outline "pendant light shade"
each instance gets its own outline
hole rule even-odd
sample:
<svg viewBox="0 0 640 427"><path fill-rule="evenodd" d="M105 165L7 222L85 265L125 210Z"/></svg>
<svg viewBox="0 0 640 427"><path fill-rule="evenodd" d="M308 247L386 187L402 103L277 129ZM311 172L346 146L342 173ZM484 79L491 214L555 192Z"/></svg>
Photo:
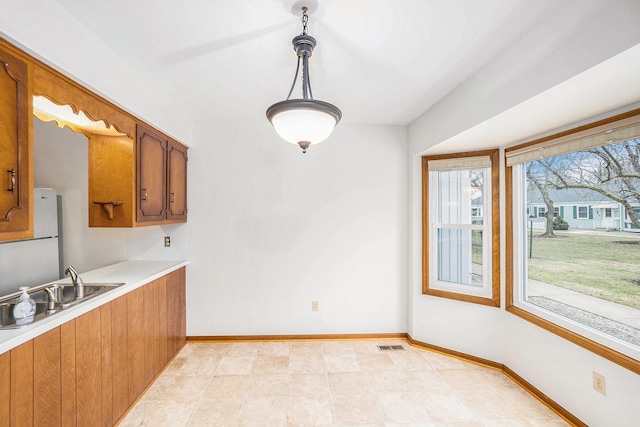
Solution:
<svg viewBox="0 0 640 427"><path fill-rule="evenodd" d="M331 134L341 117L341 111L333 105L326 102L315 100L294 99L278 102L267 109L267 117L274 127L279 136L288 142L300 145L305 151L308 146L322 142Z"/></svg>
<svg viewBox="0 0 640 427"><path fill-rule="evenodd" d="M322 142L330 135L342 116L340 109L330 103L313 99L309 78L308 59L311 56L317 40L307 34L307 8L303 6L303 32L292 40L293 47L298 57L298 63L292 86L287 99L271 105L266 112L267 117L280 137L289 142L300 146L304 154L309 146ZM302 68L302 99L289 99L297 81L300 68Z"/></svg>

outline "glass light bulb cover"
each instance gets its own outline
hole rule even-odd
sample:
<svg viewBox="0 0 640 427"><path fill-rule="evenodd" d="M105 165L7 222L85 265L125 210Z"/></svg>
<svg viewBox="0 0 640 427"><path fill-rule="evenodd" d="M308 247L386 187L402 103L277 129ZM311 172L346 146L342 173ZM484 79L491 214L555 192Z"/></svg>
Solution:
<svg viewBox="0 0 640 427"><path fill-rule="evenodd" d="M324 101L312 100L295 99L278 102L267 109L267 117L274 127L277 133L284 139L293 144L297 144L302 141L308 141L311 145L319 143L325 140L332 132L334 128L340 120L342 115L340 110L336 107Z"/></svg>

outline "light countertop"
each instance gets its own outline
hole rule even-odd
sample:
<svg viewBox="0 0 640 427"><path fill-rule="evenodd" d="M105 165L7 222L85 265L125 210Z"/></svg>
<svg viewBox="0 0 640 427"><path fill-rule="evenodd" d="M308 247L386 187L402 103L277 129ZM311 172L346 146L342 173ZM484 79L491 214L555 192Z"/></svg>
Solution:
<svg viewBox="0 0 640 427"><path fill-rule="evenodd" d="M181 260L179 261L126 261L91 271L79 273L85 283L125 283L115 289L90 299L80 304L63 310L51 316L33 323L16 329L0 330L0 355L40 335L105 304L179 268L187 265L187 261ZM50 283L71 283L69 278L56 280Z"/></svg>

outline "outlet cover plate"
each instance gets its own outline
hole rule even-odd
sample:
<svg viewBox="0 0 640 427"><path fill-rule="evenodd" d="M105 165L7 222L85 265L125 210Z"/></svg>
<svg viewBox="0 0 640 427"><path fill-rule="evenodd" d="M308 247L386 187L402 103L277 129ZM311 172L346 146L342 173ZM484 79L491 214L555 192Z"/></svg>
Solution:
<svg viewBox="0 0 640 427"><path fill-rule="evenodd" d="M603 395L606 395L606 386L605 377L602 375L594 371L593 374L593 389L597 391Z"/></svg>

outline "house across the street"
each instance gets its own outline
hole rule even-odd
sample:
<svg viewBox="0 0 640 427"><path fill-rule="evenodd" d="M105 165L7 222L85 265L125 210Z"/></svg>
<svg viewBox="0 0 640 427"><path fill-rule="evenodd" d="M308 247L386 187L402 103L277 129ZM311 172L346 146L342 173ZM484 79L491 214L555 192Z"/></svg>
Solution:
<svg viewBox="0 0 640 427"><path fill-rule="evenodd" d="M588 189L549 189L548 191L554 207L553 217L559 216L569 224L569 229L595 229L640 232L640 228L632 223L623 204L613 200L595 191ZM527 195L527 211L532 221L534 229L544 229L547 210L542 195L538 189L531 189ZM640 203L632 203L633 209L640 214Z"/></svg>

